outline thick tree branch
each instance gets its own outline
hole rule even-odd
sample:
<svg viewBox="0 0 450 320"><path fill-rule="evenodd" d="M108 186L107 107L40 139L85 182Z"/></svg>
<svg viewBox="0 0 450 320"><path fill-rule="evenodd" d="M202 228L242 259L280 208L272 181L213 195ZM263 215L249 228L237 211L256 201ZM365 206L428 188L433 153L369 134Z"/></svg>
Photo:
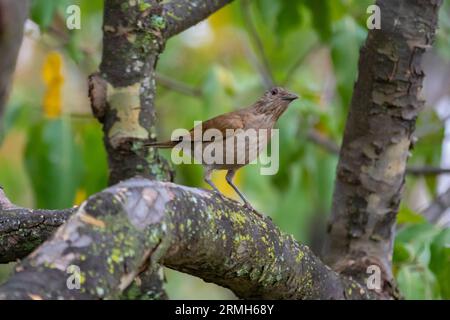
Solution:
<svg viewBox="0 0 450 320"><path fill-rule="evenodd" d="M0 65L0 118L3 112L3 109L7 99L13 75L20 46L22 42L24 24L28 14L28 0L0 0L0 50L1 54Z"/></svg>
<svg viewBox="0 0 450 320"><path fill-rule="evenodd" d="M57 230L54 236L21 262L8 282L0 287L0 299L65 299L78 298L91 299L117 297L139 273L143 265L155 266L158 262L177 270L188 273L229 288L242 298L293 299L358 299L373 296L367 289L349 278L340 276L322 263L307 247L296 242L292 236L284 234L267 218L263 219L234 201L225 199L214 193L163 182L133 179L109 188L102 192L89 198L65 224ZM67 286L67 268L71 265L79 266L81 274L81 286L79 290L70 290Z"/></svg>
<svg viewBox="0 0 450 320"><path fill-rule="evenodd" d="M426 49L431 47L437 25L438 11L442 1L436 0L379 0L375 3L381 8L381 29L369 31L368 37L361 51L359 63L359 75L355 87L339 159L331 220L329 224L324 256L335 269L354 276L364 274L368 265L378 265L381 269L384 281L384 290L389 291L393 281L391 268L392 254L396 216L403 189L406 166L417 116L423 104L419 97L424 75L421 66L422 56Z"/></svg>
<svg viewBox="0 0 450 320"><path fill-rule="evenodd" d="M10 203L6 197L2 189L0 189L0 263L7 263L24 257L49 238L53 234L54 230L66 221L70 215L77 210L74 208L63 210L34 210L18 207Z"/></svg>
<svg viewBox="0 0 450 320"><path fill-rule="evenodd" d="M233 1L234 0L216 0L212 1L208 0L173 0L164 4L163 9L163 17L166 22L166 26L164 30L164 37L167 39L183 31L207 18L210 15Z"/></svg>
<svg viewBox="0 0 450 320"><path fill-rule="evenodd" d="M156 149L143 146L146 141L156 139L154 98L156 93L156 66L159 55L163 50L167 39L203 19L231 1L172 1L163 3L159 0L128 2L117 0L106 0L105 5L103 27L104 34L102 60L99 73L92 75L89 81L91 104L94 115L103 125L105 147L107 151L110 173L109 180L110 184L138 175L152 179L163 180L173 180L173 173L168 164L158 153ZM146 279L145 283L155 284L160 277L152 279ZM162 287L162 285L152 285L152 287ZM165 296L164 292L155 295Z"/></svg>
<svg viewBox="0 0 450 320"><path fill-rule="evenodd" d="M145 5L117 0L106 0L105 4L103 28L104 34L102 60L99 73L91 76L89 84L93 113L103 125L105 145L108 153L110 172L110 184L138 174L152 179L165 180L172 180L172 174L165 162L154 148L142 148L143 143L156 138L154 99L156 91L155 82L155 69L159 55L163 50L166 42L170 37L202 20L231 1L208 1L204 0L186 1L179 0L162 3L156 0L147 1Z"/></svg>

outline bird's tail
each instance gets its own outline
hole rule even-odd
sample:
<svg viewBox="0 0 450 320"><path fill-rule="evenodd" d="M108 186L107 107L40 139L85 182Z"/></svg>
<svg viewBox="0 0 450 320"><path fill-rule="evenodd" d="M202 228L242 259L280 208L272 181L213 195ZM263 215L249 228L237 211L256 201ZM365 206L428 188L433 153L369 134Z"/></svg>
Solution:
<svg viewBox="0 0 450 320"><path fill-rule="evenodd" d="M145 144L145 146L148 146L156 148L172 148L179 142L175 141L166 141L164 142L150 142Z"/></svg>

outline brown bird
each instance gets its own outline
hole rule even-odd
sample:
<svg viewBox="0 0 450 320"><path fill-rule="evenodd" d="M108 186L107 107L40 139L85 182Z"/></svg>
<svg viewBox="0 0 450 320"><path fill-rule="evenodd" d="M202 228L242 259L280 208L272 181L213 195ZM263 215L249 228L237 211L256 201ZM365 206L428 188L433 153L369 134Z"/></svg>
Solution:
<svg viewBox="0 0 450 320"><path fill-rule="evenodd" d="M237 170L254 160L267 145L270 140L272 131L276 122L292 101L299 97L280 87L274 87L264 93L262 97L249 107L239 110L223 114L203 122L173 141L147 143L146 145L157 148L182 148L184 152L192 152L196 160L204 166L204 181L210 185L216 192L222 195L211 180L211 173L215 170L227 170L226 181L236 192L244 202L245 206L256 212L245 197L233 183L233 178ZM266 137L254 133L267 132ZM205 152L209 157L205 157Z"/></svg>

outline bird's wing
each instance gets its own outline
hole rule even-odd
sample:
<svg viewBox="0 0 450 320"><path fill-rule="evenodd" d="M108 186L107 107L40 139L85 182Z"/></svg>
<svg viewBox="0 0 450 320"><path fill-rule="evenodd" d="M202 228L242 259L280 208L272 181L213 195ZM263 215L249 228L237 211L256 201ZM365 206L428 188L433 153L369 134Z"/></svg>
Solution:
<svg viewBox="0 0 450 320"><path fill-rule="evenodd" d="M206 121L202 122L201 127L202 125L202 141L207 142L211 142L211 139L204 139L204 134L206 130L211 129L215 129L221 132L222 138L233 135L233 133L226 129L231 129L235 130L240 129L244 129L245 125L245 119L238 110L237 112L232 112L215 117ZM197 138L194 134L195 130L198 126L190 130L190 135L193 142ZM216 135L212 131L211 135Z"/></svg>

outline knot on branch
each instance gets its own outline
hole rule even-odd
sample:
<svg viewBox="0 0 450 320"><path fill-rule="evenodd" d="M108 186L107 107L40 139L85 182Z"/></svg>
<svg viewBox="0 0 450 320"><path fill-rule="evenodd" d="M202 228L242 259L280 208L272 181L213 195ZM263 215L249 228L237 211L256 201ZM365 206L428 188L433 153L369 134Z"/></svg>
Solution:
<svg viewBox="0 0 450 320"><path fill-rule="evenodd" d="M102 78L98 72L97 72L90 75L88 79L88 90L89 96L91 103L91 107L93 114L98 121L103 124L106 111L106 95L107 85L106 81Z"/></svg>

